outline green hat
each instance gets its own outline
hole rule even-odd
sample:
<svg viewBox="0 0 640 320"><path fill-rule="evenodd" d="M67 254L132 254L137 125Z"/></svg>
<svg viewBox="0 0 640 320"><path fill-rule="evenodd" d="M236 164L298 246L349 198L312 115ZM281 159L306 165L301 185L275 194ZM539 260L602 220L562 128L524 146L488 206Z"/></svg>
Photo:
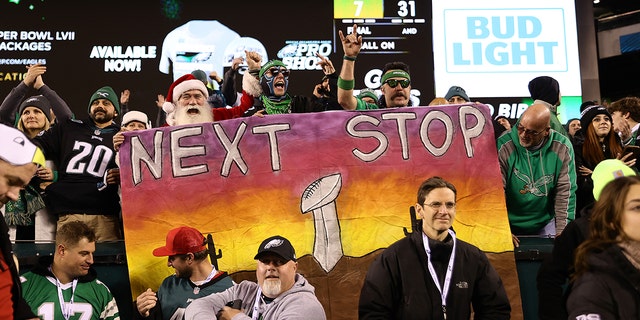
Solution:
<svg viewBox="0 0 640 320"><path fill-rule="evenodd" d="M378 97L374 91L368 88L367 88L360 90L360 92L356 97L360 99L364 98L365 97L369 97L373 99L374 101L378 101Z"/></svg>
<svg viewBox="0 0 640 320"><path fill-rule="evenodd" d="M197 69L191 72L191 74L196 78L201 81L206 85L208 84L208 78L205 72L206 71L200 70L202 69Z"/></svg>
<svg viewBox="0 0 640 320"><path fill-rule="evenodd" d="M594 169L592 173L592 178L594 186L593 191L594 199L598 200L599 197L602 190L606 184L615 179L625 176L634 176L636 175L635 171L620 160L616 159L607 159L600 162Z"/></svg>
<svg viewBox="0 0 640 320"><path fill-rule="evenodd" d="M279 60L272 60L268 62L260 69L259 76L259 78L263 78L262 77L266 71L270 69L271 67L278 66L285 67L286 69L286 64Z"/></svg>
<svg viewBox="0 0 640 320"><path fill-rule="evenodd" d="M96 91L91 97L88 108L88 113L90 113L92 103L98 99L106 99L110 101L114 106L118 114L120 113L120 108L119 99L114 90L109 86L104 86Z"/></svg>

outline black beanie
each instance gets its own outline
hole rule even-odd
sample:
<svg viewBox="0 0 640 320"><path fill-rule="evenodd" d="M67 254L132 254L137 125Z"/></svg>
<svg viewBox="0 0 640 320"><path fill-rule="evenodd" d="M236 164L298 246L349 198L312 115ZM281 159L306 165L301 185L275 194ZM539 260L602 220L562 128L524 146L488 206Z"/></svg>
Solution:
<svg viewBox="0 0 640 320"><path fill-rule="evenodd" d="M605 107L601 105L594 105L588 107L581 113L581 117L580 121L582 129L585 132L595 116L601 114L607 115L611 119L611 115Z"/></svg>
<svg viewBox="0 0 640 320"><path fill-rule="evenodd" d="M582 113L587 107L592 106L597 104L596 101L584 101L580 106L580 112Z"/></svg>
<svg viewBox="0 0 640 320"><path fill-rule="evenodd" d="M26 107L35 107L41 110L49 121L51 121L50 104L47 98L42 95L36 95L38 96L33 96L23 101L18 110L18 114L16 120L20 118L23 112Z"/></svg>
<svg viewBox="0 0 640 320"><path fill-rule="evenodd" d="M530 93L533 100L541 100L546 102L552 105L556 105L559 101L559 93L560 95L559 85L558 81L551 77L547 76L541 76L535 78L529 82L528 87Z"/></svg>

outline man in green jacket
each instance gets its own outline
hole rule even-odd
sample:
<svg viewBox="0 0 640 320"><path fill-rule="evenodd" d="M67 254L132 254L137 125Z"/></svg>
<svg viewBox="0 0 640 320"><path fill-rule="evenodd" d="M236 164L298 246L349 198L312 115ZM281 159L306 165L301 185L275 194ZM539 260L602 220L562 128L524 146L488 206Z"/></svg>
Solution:
<svg viewBox="0 0 640 320"><path fill-rule="evenodd" d="M527 109L509 133L501 136L497 141L498 155L503 181L508 215L515 246L519 246L517 235L530 235L555 236L560 234L569 221L573 221L575 214L575 206L576 176L573 147L569 139L565 136L550 128L550 110L543 104L534 104Z"/></svg>

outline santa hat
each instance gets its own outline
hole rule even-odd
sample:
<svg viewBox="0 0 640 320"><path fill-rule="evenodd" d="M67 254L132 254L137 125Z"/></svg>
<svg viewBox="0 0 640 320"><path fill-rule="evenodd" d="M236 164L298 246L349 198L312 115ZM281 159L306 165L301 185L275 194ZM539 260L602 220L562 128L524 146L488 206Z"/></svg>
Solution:
<svg viewBox="0 0 640 320"><path fill-rule="evenodd" d="M185 74L173 82L170 87L163 106L163 110L168 114L166 115L172 114L175 110L175 102L179 100L180 96L185 92L191 90L200 90L207 100L209 96L207 88L205 86L202 81L199 80L191 74Z"/></svg>

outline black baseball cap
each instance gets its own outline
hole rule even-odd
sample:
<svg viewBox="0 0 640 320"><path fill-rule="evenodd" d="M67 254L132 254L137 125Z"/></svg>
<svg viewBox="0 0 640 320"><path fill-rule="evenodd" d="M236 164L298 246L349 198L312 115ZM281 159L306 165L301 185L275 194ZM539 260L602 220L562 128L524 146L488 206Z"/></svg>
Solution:
<svg viewBox="0 0 640 320"><path fill-rule="evenodd" d="M296 261L295 251L290 241L283 237L278 235L267 238L263 241L259 247L258 251L254 259L260 259L260 257L267 253L271 253L275 254L279 256L286 261Z"/></svg>

